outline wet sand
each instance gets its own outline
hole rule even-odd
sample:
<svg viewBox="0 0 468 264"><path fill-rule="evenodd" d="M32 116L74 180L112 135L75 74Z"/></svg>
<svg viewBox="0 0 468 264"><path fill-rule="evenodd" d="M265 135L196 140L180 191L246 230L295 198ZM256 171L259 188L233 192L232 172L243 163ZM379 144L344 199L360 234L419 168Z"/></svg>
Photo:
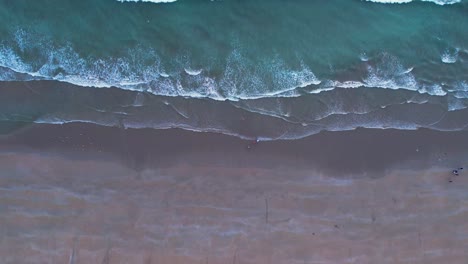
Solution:
<svg viewBox="0 0 468 264"><path fill-rule="evenodd" d="M174 130L126 130L83 124L59 125L33 125L0 140L0 263L234 263L462 263L467 264L468 226L468 168L457 177L449 172L454 168L468 164L468 132L401 131L360 129L355 131L322 133L301 140L253 143L222 135Z"/></svg>

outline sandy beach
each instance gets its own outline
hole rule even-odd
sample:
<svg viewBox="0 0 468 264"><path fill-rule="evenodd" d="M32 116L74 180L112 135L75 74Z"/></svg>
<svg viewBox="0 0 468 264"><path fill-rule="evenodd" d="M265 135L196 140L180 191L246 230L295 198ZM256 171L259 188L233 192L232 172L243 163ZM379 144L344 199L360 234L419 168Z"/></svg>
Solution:
<svg viewBox="0 0 468 264"><path fill-rule="evenodd" d="M33 125L1 140L0 168L0 263L204 263L429 263L467 263L468 227L468 172L461 170L459 176L452 175L450 170L466 164L467 132L453 132L378 130L359 129L355 131L322 133L302 140L253 143L217 134L188 132L179 130L126 130L83 124L64 125Z"/></svg>

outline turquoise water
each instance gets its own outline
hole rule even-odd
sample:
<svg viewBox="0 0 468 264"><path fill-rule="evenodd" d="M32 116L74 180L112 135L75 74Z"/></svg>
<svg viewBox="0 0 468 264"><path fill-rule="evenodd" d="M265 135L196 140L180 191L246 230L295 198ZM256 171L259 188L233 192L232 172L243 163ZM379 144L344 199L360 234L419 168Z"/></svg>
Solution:
<svg viewBox="0 0 468 264"><path fill-rule="evenodd" d="M304 128L329 115L366 114L383 108L405 104L417 105L432 104L446 112L462 110L468 106L468 1L437 1L458 3L442 5L431 2L415 1L404 4L387 4L356 0L335 0L321 1L299 0L228 0L220 1L198 0L179 0L173 3L121 2L114 0L50 1L0 0L0 81L30 81L41 80L59 81L75 85L77 91L84 87L104 88L109 87L133 91L132 98L143 92L146 96L168 96L170 100L198 98L209 104L216 100L254 114L271 116L301 126L300 131L287 139L313 133ZM421 114L401 124L402 112L397 117L388 113L370 122L376 127L414 128L429 126L420 122ZM369 126L369 122L355 122L357 118L348 116L345 120L335 121L333 125L323 124L312 131L349 129L359 126ZM225 124L212 127L195 123L189 126L195 130L217 130L234 134L239 132ZM148 117L140 120L139 126L151 126L159 120ZM185 127L178 121L166 121L172 127ZM186 109L194 115L203 115L194 109ZM103 101L101 107L105 109L109 101ZM63 118L63 122L73 121L71 118ZM384 126L378 122L387 119ZM90 118L90 122L101 122Z"/></svg>

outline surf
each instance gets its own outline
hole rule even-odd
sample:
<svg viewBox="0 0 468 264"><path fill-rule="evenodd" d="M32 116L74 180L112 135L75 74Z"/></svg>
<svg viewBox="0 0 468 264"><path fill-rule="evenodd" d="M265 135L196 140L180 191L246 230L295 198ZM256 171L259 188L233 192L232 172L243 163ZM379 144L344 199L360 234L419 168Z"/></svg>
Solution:
<svg viewBox="0 0 468 264"><path fill-rule="evenodd" d="M430 2L439 5L449 5L459 3L462 1L460 0L366 0L366 1L378 3L389 4L404 4L408 3L421 1L422 2Z"/></svg>

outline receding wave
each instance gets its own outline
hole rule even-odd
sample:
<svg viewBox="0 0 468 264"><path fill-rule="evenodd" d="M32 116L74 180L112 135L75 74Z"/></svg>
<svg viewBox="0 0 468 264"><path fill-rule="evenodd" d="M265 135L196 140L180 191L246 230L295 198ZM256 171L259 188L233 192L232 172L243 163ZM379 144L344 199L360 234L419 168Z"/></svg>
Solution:
<svg viewBox="0 0 468 264"><path fill-rule="evenodd" d="M123 90L115 88L105 89L91 89L56 81L34 81L30 82L0 82L0 120L11 122L29 122L53 124L60 124L78 122L92 123L104 126L128 128L145 128L160 129L177 128L194 131L221 133L247 139L274 140L287 140L301 138L324 131L335 131L352 130L360 127L380 129L411 129L426 128L447 131L465 130L468 125L468 119L464 118L468 112L468 100L451 94L442 97L406 90L399 91L361 87L356 89L335 89L325 93L303 95L299 97L281 98L263 98L250 100L220 101L204 98L188 98L159 96L144 92ZM460 90L468 90L468 85L462 82Z"/></svg>
<svg viewBox="0 0 468 264"><path fill-rule="evenodd" d="M152 118L137 117L133 115L126 115L116 118L116 113L108 112L102 112L97 116L83 115L76 113L62 113L58 115L47 115L35 120L34 123L60 124L81 122L106 126L141 129L141 128L166 129L176 128L198 132L207 132L220 133L249 140L256 139L264 141L277 140L291 140L298 139L325 131L340 131L353 130L359 128L386 129L413 130L424 128L442 131L460 131L467 128L468 122L459 120L454 122L458 116L466 114L466 108L450 112L446 112L436 105L426 102L418 104L404 102L376 108L367 112L348 112L344 109L325 113L315 121L299 122L295 118L302 118L298 116L276 116L270 113L252 110L245 112L242 106L237 113L226 106L217 106L218 114L203 115L203 123L196 122L200 118L199 114L181 115L178 103L167 102L165 103L173 114L166 112L164 117ZM245 128L232 126L226 119L226 114L235 114L228 119L230 120L242 117L247 124L250 119L256 120L256 124ZM210 107L210 102L202 102ZM414 112L408 115L408 111Z"/></svg>

